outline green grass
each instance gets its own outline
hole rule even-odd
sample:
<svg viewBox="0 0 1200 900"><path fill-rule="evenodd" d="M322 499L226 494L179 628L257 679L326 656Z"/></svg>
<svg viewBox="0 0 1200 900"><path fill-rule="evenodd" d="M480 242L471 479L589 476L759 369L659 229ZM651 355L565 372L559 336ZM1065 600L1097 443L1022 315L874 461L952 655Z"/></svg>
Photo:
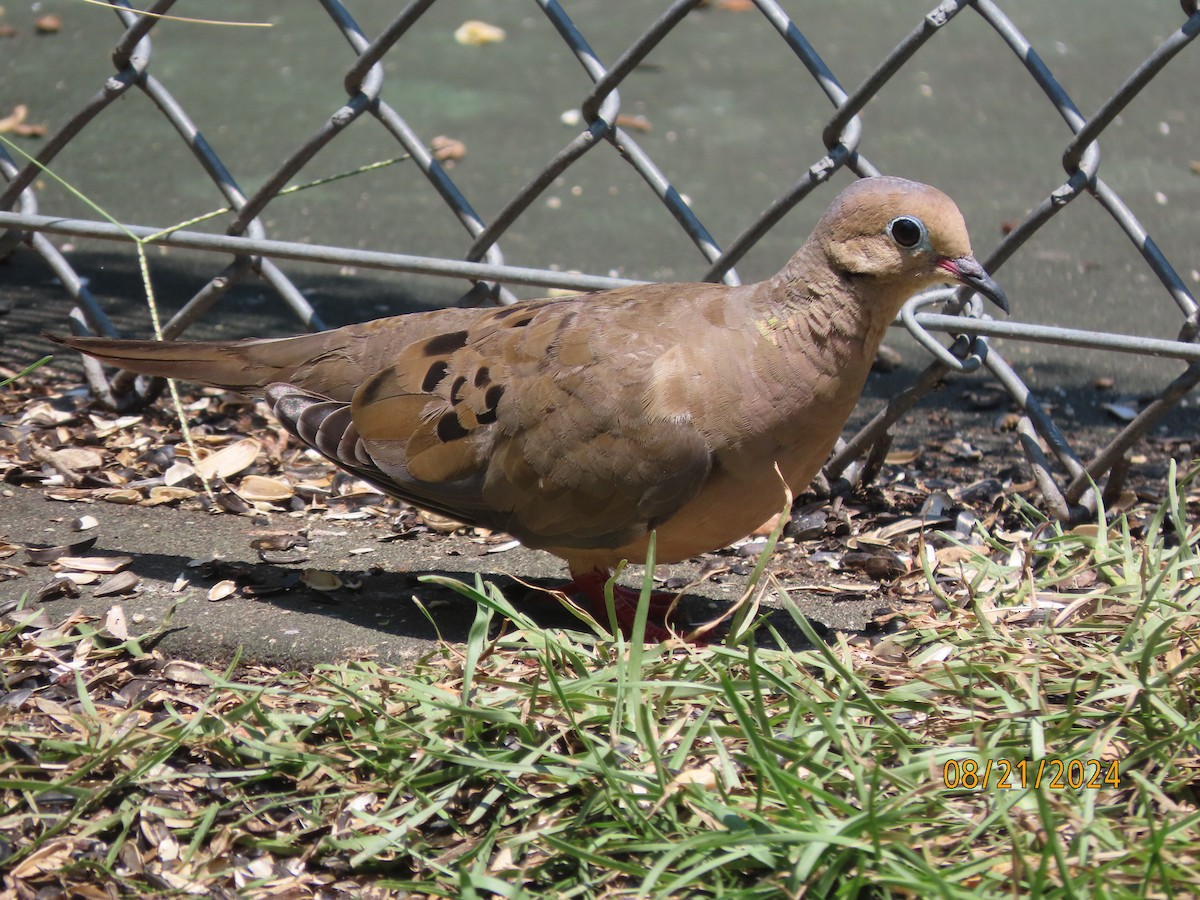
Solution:
<svg viewBox="0 0 1200 900"><path fill-rule="evenodd" d="M873 646L840 636L804 652L765 650L754 632L725 646L641 648L533 626L489 584L458 585L478 602L478 618L466 645L446 645L405 670L357 660L299 673L236 665L212 673L147 652L154 636L119 643L85 615L53 623L35 609L0 636L7 699L0 708L0 845L7 888L114 883L127 893L220 892L247 896L384 895L394 890L439 897L780 897L1194 896L1200 888L1198 661L1200 657L1200 528L1196 524L1196 472L1173 479L1166 503L1135 527L1124 516L1067 533L1030 515L1029 531L992 536L952 574L929 561L929 611L903 613L904 627ZM497 637L498 611L512 620Z"/></svg>

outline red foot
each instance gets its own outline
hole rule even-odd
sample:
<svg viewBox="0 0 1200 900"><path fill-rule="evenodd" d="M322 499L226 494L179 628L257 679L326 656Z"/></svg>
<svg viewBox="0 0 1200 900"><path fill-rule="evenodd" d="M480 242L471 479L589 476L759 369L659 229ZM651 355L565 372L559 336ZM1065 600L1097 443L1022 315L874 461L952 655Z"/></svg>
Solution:
<svg viewBox="0 0 1200 900"><path fill-rule="evenodd" d="M670 628L676 618L672 610L677 597L674 592L651 592L644 640L651 643L658 643L686 633L687 628ZM563 589L569 594L578 593L587 597L594 617L603 624L609 624L609 618L605 593L605 587L612 574L604 570L596 569L574 577L573 581ZM618 627L626 637L631 637L640 595L640 591L616 584L613 591L614 609Z"/></svg>

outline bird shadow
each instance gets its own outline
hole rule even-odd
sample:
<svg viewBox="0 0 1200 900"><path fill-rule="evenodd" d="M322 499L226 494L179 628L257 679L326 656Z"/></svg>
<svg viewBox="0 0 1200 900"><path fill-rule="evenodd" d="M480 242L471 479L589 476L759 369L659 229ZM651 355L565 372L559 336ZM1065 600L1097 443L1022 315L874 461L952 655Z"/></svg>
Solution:
<svg viewBox="0 0 1200 900"><path fill-rule="evenodd" d="M75 601L94 614L117 603L142 620L161 624L160 640L171 653L204 661L214 656L214 643L235 651L242 643L259 647L276 642L280 633L290 634L288 659L327 659L331 647L341 646L343 653L369 644L384 657L410 656L426 641L466 642L477 615L477 605L455 589L424 576L434 576L474 586L478 576L494 585L515 608L542 628L560 628L586 633L589 628L554 596L562 587L562 579L488 574L447 566L418 571L324 567L316 579L301 564L264 561L213 560L199 564L180 554L134 551L129 570L139 577L142 590L134 595L91 596L87 587ZM755 639L760 647L799 651L813 647L787 610L765 606L759 609ZM679 601L680 627L694 626L727 613L732 602L684 592ZM834 631L816 619L808 618L812 631L823 639L832 639ZM491 623L495 631L507 626L499 615ZM710 635L714 643L724 639L720 627Z"/></svg>

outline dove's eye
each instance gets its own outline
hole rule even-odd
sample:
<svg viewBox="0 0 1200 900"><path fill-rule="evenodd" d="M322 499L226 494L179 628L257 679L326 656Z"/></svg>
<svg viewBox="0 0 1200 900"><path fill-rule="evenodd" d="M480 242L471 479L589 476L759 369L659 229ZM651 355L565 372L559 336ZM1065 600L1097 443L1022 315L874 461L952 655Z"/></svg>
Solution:
<svg viewBox="0 0 1200 900"><path fill-rule="evenodd" d="M922 222L915 218L907 216L899 216L888 225L888 232L897 245L906 248L911 248L921 243L926 236L926 229Z"/></svg>

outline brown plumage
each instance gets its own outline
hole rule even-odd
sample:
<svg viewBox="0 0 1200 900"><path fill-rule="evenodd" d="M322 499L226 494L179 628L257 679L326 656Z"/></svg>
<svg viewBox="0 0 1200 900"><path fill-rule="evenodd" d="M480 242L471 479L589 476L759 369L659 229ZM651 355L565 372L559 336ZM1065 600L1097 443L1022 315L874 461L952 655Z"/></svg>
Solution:
<svg viewBox="0 0 1200 900"><path fill-rule="evenodd" d="M953 201L923 184L888 177L861 180L840 193L803 246L776 276L754 285L657 284L488 309L448 309L393 317L299 337L228 342L161 342L67 337L54 339L123 369L265 394L283 425L331 460L399 498L469 523L510 532L522 542L565 558L578 586L602 598L603 578L620 560L643 562L650 530L657 530L657 561L672 562L723 546L743 536L781 508L785 499L776 464L793 493L802 491L824 462L857 400L886 328L908 297L937 282L960 281L1007 309L1003 293L972 257L965 224Z"/></svg>

